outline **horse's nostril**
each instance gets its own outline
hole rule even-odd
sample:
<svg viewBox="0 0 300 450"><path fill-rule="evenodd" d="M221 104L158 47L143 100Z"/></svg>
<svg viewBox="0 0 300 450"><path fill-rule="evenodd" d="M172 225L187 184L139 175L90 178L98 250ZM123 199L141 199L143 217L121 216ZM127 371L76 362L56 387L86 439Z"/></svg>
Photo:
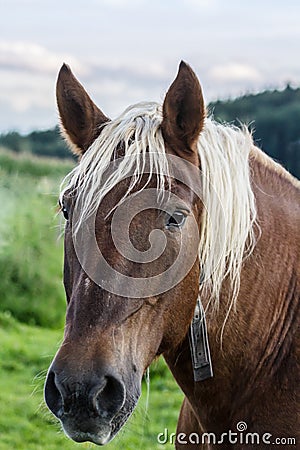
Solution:
<svg viewBox="0 0 300 450"><path fill-rule="evenodd" d="M58 387L55 379L56 377L54 371L50 370L47 376L44 393L46 403L48 407L56 417L61 418L63 414L63 399L60 391Z"/></svg>
<svg viewBox="0 0 300 450"><path fill-rule="evenodd" d="M91 394L91 398L94 410L98 413L98 415L108 420L112 419L122 407L125 401L126 392L123 382L112 376L105 376L103 379L103 383L92 390Z"/></svg>
<svg viewBox="0 0 300 450"><path fill-rule="evenodd" d="M56 417L63 421L70 420L78 415L79 412L88 417L94 419L98 417L108 422L117 414L124 404L126 395L125 387L122 381L111 375L103 375L102 377L86 380L76 380L69 376L64 375L63 379L69 382L61 383L62 374L58 374L50 368L45 385L45 400L47 405Z"/></svg>

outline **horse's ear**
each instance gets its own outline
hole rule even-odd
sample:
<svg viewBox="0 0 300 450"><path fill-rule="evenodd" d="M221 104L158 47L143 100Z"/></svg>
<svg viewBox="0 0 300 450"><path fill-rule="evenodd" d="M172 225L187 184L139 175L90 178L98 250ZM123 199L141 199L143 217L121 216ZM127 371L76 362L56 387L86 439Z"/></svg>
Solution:
<svg viewBox="0 0 300 450"><path fill-rule="evenodd" d="M163 112L162 131L165 141L170 146L173 151L183 157L194 160L197 153L196 145L195 144L203 127L205 115L205 110L203 97L201 87L198 79L189 65L182 61L180 64L178 73L176 78L170 87L166 95L163 106Z"/></svg>
<svg viewBox="0 0 300 450"><path fill-rule="evenodd" d="M109 120L93 102L83 87L75 77L67 65L64 63L59 72L56 89L57 102L61 121L62 131L75 154L82 155L88 148L100 133L100 126Z"/></svg>

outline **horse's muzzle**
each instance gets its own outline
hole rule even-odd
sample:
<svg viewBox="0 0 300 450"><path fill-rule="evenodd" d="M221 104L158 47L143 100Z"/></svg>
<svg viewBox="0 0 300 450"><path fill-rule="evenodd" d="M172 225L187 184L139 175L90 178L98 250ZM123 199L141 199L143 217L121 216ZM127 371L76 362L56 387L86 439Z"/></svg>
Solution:
<svg viewBox="0 0 300 450"><path fill-rule="evenodd" d="M59 371L55 369L53 364L48 373L45 388L45 400L47 405L54 415L60 420L67 435L76 442L90 441L102 446L111 440L113 432L116 427L113 421L118 414L125 403L126 395L125 387L123 382L116 374L110 373L104 373L100 376L96 376L77 379L63 371Z"/></svg>

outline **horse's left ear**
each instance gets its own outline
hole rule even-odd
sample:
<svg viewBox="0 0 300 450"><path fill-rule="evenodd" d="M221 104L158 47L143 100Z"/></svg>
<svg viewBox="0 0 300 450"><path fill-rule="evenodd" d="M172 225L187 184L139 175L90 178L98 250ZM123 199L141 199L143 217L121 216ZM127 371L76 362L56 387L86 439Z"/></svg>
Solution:
<svg viewBox="0 0 300 450"><path fill-rule="evenodd" d="M162 130L163 136L166 142L175 153L192 161L195 161L195 155L198 161L196 142L203 127L205 115L205 110L203 97L201 87L197 77L189 65L182 61L180 64L178 73L176 78L170 87L166 95L163 106L163 113Z"/></svg>
<svg viewBox="0 0 300 450"><path fill-rule="evenodd" d="M101 126L109 120L97 106L93 102L83 87L75 77L68 66L65 63L60 70L58 77L56 89L57 103L61 121L61 128L71 148L75 154L82 155L88 148L100 133Z"/></svg>

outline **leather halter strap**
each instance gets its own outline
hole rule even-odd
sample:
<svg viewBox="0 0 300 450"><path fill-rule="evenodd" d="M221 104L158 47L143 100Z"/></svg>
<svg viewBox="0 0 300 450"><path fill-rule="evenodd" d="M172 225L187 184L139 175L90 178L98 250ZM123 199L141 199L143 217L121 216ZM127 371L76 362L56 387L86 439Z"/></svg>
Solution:
<svg viewBox="0 0 300 450"><path fill-rule="evenodd" d="M189 330L189 341L192 360L194 378L194 382L203 381L209 378L213 377L213 373L210 352L206 322L205 313L199 294L197 301L195 309L194 314Z"/></svg>

